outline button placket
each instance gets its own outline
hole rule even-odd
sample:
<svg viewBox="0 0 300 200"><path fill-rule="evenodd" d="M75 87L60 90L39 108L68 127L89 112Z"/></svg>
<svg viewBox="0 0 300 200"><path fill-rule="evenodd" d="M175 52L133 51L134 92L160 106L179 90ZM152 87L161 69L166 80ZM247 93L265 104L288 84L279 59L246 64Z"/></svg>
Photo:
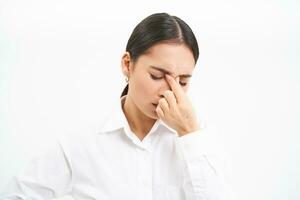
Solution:
<svg viewBox="0 0 300 200"><path fill-rule="evenodd" d="M139 176L138 174L140 185L139 189L140 187L139 193L140 199L147 199L151 200L152 198L152 173L152 164L151 151L150 153L147 149L137 148L138 162L138 170Z"/></svg>

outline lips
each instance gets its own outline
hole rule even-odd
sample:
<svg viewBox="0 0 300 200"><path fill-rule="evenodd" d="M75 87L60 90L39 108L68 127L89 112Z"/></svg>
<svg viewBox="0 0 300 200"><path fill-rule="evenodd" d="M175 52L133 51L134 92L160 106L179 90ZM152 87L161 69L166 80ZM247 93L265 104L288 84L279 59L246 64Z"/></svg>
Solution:
<svg viewBox="0 0 300 200"><path fill-rule="evenodd" d="M158 104L156 104L152 103L152 105L156 107Z"/></svg>

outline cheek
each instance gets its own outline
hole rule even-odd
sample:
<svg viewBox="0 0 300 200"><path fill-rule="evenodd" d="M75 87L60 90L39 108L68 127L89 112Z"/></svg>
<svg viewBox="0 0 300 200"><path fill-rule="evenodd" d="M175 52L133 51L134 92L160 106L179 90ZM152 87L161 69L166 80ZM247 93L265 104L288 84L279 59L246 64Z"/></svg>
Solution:
<svg viewBox="0 0 300 200"><path fill-rule="evenodd" d="M144 100L152 100L155 93L158 86L158 84L154 81L151 79L147 77L142 78L138 79L136 86L136 90L137 89L139 94L141 98L144 98Z"/></svg>

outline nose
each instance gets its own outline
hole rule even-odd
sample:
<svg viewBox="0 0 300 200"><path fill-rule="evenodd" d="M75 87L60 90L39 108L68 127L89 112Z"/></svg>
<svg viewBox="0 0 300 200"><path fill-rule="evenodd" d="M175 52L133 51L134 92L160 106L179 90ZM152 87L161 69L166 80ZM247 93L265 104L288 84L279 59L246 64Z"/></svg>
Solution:
<svg viewBox="0 0 300 200"><path fill-rule="evenodd" d="M171 90L172 92L172 89L169 84L167 80L165 78L164 80L161 87L160 88L159 97L161 98L165 96L163 95L166 90ZM179 85L179 77L176 77L175 80Z"/></svg>

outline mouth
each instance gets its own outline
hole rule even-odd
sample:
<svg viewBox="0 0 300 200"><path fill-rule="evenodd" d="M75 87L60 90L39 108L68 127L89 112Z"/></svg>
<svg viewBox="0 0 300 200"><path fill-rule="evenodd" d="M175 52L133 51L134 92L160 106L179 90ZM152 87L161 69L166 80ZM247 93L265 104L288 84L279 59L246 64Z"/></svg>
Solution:
<svg viewBox="0 0 300 200"><path fill-rule="evenodd" d="M152 103L153 106L157 107L158 104L156 104Z"/></svg>

